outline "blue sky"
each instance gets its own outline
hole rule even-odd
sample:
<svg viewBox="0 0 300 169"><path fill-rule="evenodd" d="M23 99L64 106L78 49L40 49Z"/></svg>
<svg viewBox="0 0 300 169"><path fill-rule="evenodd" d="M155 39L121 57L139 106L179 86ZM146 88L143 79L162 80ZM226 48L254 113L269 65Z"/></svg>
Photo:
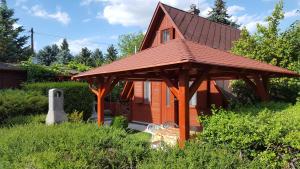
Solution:
<svg viewBox="0 0 300 169"><path fill-rule="evenodd" d="M99 47L104 52L109 44L117 44L118 36L122 34L132 33L141 31L145 32L157 4L158 0L7 0L9 7L15 9L15 17L20 19L18 23L28 30L33 27L35 31L35 45L37 50L47 45L61 42L64 37L68 39L72 53L78 53L82 47L87 47L92 50ZM264 18L270 14L277 0L226 0L227 6L232 19L245 26L253 33L257 23L265 24ZM162 2L185 10L189 8L189 5L193 3L197 4L201 11L200 15L205 16L213 5L214 0L162 0ZM285 19L280 25L283 30L297 19L300 19L300 14L296 12L300 7L300 0L284 0Z"/></svg>

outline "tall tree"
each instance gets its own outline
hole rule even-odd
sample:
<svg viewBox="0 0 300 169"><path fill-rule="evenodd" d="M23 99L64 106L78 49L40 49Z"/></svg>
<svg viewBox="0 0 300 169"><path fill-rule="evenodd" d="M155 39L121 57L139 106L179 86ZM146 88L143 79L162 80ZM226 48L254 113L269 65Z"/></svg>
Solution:
<svg viewBox="0 0 300 169"><path fill-rule="evenodd" d="M94 52L93 52L91 57L93 61L94 62L92 66L94 67L103 65L105 61L105 59L101 50L97 48L97 50L96 48Z"/></svg>
<svg viewBox="0 0 300 169"><path fill-rule="evenodd" d="M69 45L66 39L63 39L63 41L60 47L60 51L58 55L58 62L62 64L66 64L70 61L72 60L72 56L70 52Z"/></svg>
<svg viewBox="0 0 300 169"><path fill-rule="evenodd" d="M122 35L119 38L118 46L120 50L120 53L122 57L130 55L135 53L135 49L136 50L138 51L144 37L144 34L141 32L137 33L134 33Z"/></svg>
<svg viewBox="0 0 300 169"><path fill-rule="evenodd" d="M275 7L273 11L271 16L269 16L265 19L268 24L269 25L265 26L258 24L257 27L257 31L252 35L244 28L242 31L240 39L234 43L234 45L231 51L236 54L246 56L250 58L265 62L299 72L300 70L299 54L300 40L300 25L298 20L287 30L282 33L280 33L279 25L281 20L284 18L283 1L281 0ZM282 78L278 79L272 79L271 81L270 90L273 97L278 98L286 99L286 101L296 100L299 96L298 92L300 92L300 80L296 78L297 79L289 79Z"/></svg>
<svg viewBox="0 0 300 169"><path fill-rule="evenodd" d="M117 49L112 45L111 45L107 48L107 52L105 56L106 56L107 63L108 62L112 62L116 60L118 56L117 57L118 54Z"/></svg>
<svg viewBox="0 0 300 169"><path fill-rule="evenodd" d="M92 53L88 48L84 47L85 48L82 48L80 53L76 56L75 60L79 63L84 64L90 66L92 62L92 61L91 57Z"/></svg>
<svg viewBox="0 0 300 169"><path fill-rule="evenodd" d="M240 26L238 24L230 20L231 16L227 13L226 3L222 0L215 0L215 3L213 9L212 7L212 11L210 11L208 15L208 19L212 21L222 23L228 25L230 25L237 28Z"/></svg>
<svg viewBox="0 0 300 169"><path fill-rule="evenodd" d="M23 31L24 33L24 28L22 26L18 26L17 23L18 19L13 18L14 12L13 10L8 8L6 1L7 0L1 0L0 9L0 61L5 62L19 62L28 59L31 53L28 46L26 46L27 41L29 37L27 36L22 36L20 35Z"/></svg>
<svg viewBox="0 0 300 169"><path fill-rule="evenodd" d="M57 56L59 52L59 47L55 44L51 46L47 46L42 49L38 52L37 57L39 63L44 65L49 66L53 63L57 61Z"/></svg>

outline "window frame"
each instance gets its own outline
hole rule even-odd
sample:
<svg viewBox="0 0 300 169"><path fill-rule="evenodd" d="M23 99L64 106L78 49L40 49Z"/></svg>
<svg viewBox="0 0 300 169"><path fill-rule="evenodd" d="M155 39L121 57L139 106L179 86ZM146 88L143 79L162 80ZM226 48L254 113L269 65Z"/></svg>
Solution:
<svg viewBox="0 0 300 169"><path fill-rule="evenodd" d="M144 104L151 104L152 98L152 88L151 81L144 81L143 86L143 100ZM147 93L148 91L148 95Z"/></svg>
<svg viewBox="0 0 300 169"><path fill-rule="evenodd" d="M192 107L196 107L197 105L197 99L198 101L197 96L197 89L196 91L193 95L189 101L189 106ZM193 83L193 81L189 81L189 88Z"/></svg>
<svg viewBox="0 0 300 169"><path fill-rule="evenodd" d="M163 44L169 42L171 39L171 33L170 29L165 29L161 31L161 43ZM165 36L165 33L168 33L168 36L166 36L166 41L164 40Z"/></svg>

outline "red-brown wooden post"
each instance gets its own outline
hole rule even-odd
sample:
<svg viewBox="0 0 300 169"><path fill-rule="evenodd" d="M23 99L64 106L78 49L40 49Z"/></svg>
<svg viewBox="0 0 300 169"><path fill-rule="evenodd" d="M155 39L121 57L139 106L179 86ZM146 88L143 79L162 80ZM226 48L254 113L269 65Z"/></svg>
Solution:
<svg viewBox="0 0 300 169"><path fill-rule="evenodd" d="M189 139L189 133L190 131L189 126L189 98L188 100L189 94L189 79L187 71L184 70L180 72L179 77L179 89L178 93L179 109L179 145L180 147L184 147L185 141Z"/></svg>
<svg viewBox="0 0 300 169"><path fill-rule="evenodd" d="M210 112L211 104L211 81L208 77L207 82L206 90L207 88L206 93L206 103L207 111Z"/></svg>
<svg viewBox="0 0 300 169"><path fill-rule="evenodd" d="M103 84L99 86L97 98L97 108L98 126L100 127L104 122L104 96L105 95L101 94L105 89L103 88Z"/></svg>

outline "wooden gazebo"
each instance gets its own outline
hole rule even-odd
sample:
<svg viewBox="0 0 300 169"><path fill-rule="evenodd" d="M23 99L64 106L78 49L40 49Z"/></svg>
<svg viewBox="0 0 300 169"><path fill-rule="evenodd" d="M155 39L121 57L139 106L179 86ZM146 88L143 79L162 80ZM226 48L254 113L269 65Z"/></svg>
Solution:
<svg viewBox="0 0 300 169"><path fill-rule="evenodd" d="M278 77L300 77L297 73L275 66L232 54L221 50L215 49L190 41L182 39L174 39L164 44L151 48L143 50L133 55L106 65L78 74L72 78L77 79L87 80L90 85L91 90L97 95L98 101L98 126L104 123L104 96L109 93L118 81L162 81L166 83L172 93L179 102L178 108L179 112L179 145L183 147L185 140L189 140L189 101L200 85L202 81L206 80L231 79L243 79L251 86L263 102L269 100L269 96L267 92L267 83L269 78ZM188 85L190 81L194 81L192 85Z"/></svg>

